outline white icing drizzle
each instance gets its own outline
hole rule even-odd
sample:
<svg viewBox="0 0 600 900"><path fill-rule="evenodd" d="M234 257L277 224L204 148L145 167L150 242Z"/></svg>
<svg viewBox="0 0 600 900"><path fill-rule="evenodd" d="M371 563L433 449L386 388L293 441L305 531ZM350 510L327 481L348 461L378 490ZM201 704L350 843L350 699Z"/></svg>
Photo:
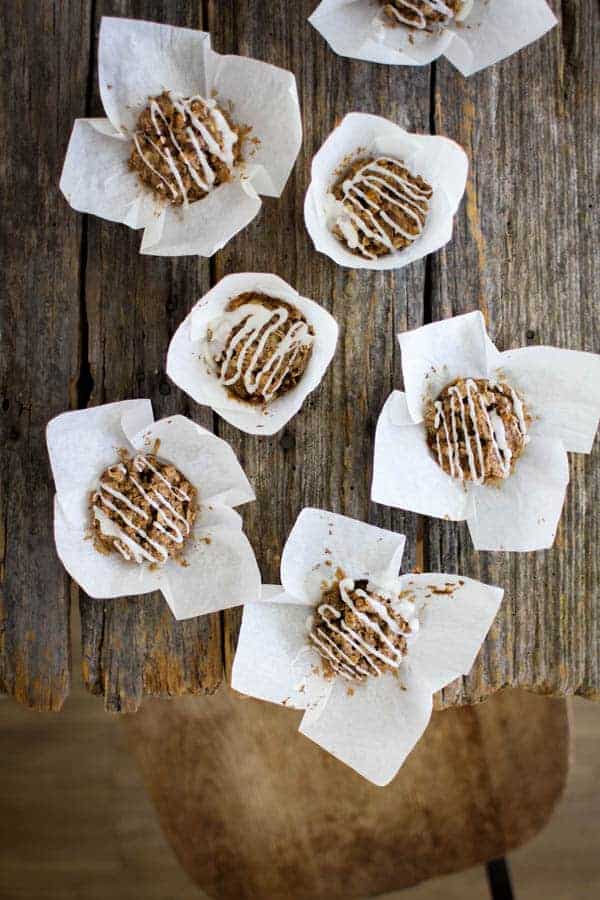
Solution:
<svg viewBox="0 0 600 900"><path fill-rule="evenodd" d="M184 98L168 91L174 109L186 117L186 135L194 149L195 157L181 146L157 99L151 99L149 105L151 119L154 131L154 139L144 132L135 132L134 137L135 149L146 166L170 192L174 200L182 198L184 206L189 204L188 193L176 160L182 163L198 188L207 193L213 189L217 177L209 155L217 158L230 168L234 166L234 146L238 140L238 135L229 125L223 113L218 109L214 100L206 100L198 95L190 98ZM143 151L141 138L147 142L166 163L174 179L175 185L162 175L150 162ZM222 140L217 140L205 123L193 113L192 104L196 102L201 103L211 119Z"/></svg>
<svg viewBox="0 0 600 900"><path fill-rule="evenodd" d="M384 632L382 626L387 626L393 635L409 638L418 631L418 619L411 604L397 599L393 607L404 619L407 627L402 627L390 614L386 601L393 601L393 595L375 589L368 585L369 592L355 588L354 580L346 578L339 582L339 597L361 623L374 637L373 643L367 640L345 622L341 612L325 601L317 606L314 623L309 635L310 640L319 654L328 661L334 672L349 681L362 680L370 675L380 677L387 668L398 669L405 653ZM360 660L355 663L339 644L333 639L332 634L341 637L347 645L359 654ZM369 613L359 611L350 594L365 600L369 608ZM377 643L383 644L383 650L377 647ZM402 609L397 609L399 603Z"/></svg>
<svg viewBox="0 0 600 900"><path fill-rule="evenodd" d="M395 235L400 235L412 244L421 234L424 226L420 216L425 217L429 209L430 188L422 189L401 175L382 166L381 162L392 163L397 167L403 165L400 161L389 157L379 157L359 168L355 174L344 181L342 185L343 196L340 202L344 209L335 222L351 250L358 249L366 258L375 259L377 255L366 249L362 237L369 239L383 246L390 252L394 251L394 244L383 224L387 225ZM383 210L381 205L367 196L366 189L380 196L381 201L393 206L416 224L416 233L412 234L401 227L398 221Z"/></svg>
<svg viewBox="0 0 600 900"><path fill-rule="evenodd" d="M396 0L397 3L406 10L414 14L412 17L408 16L391 3L385 7L400 23L419 30L425 30L428 25L428 21L424 14L423 10L415 3L408 0ZM454 11L442 0L421 0L422 4L431 12L437 12L444 16L444 24L455 16ZM416 21L414 16L417 16Z"/></svg>
<svg viewBox="0 0 600 900"><path fill-rule="evenodd" d="M148 528L136 523L129 512L145 522L150 520L148 513L110 483L101 480L98 491L93 496L93 513L100 523L102 533L114 538L113 544L127 561L164 563L168 557L168 550L152 537ZM121 462L108 470L110 474L120 472L132 483L140 495L157 512L157 518L151 525L168 540L181 545L190 532L190 526L186 518L177 511L172 500L190 501L190 496L167 479L146 456L139 454L134 458L132 468L140 474L147 468L167 487L167 496L157 489L146 490L139 479ZM103 511L108 509L122 521L122 526ZM139 540L125 532L124 527L132 528ZM149 551L143 544L149 545L154 552Z"/></svg>
<svg viewBox="0 0 600 900"><path fill-rule="evenodd" d="M472 483L483 484L485 477L483 450L477 415L477 405L483 416L487 430L486 436L489 440L499 465L502 479L507 478L511 470L512 451L508 445L504 424L499 414L493 409L488 413L484 398L476 382L468 378L465 382L465 397L461 395L460 389L456 384L448 389L450 400L450 422L448 423L442 402L438 400L434 404L435 412L434 427L436 431L436 452L439 465L443 467L443 453L439 433L441 426L446 440L446 452L451 476L461 480L465 480L465 473L461 464L459 447L462 439L466 449L469 475ZM524 445L530 442L522 402L514 390L507 385L495 384L494 388L504 394L510 392L513 410ZM472 427L472 435L470 434L468 419ZM458 400L459 417L457 415L457 404ZM466 409L462 399L466 399Z"/></svg>
<svg viewBox="0 0 600 900"><path fill-rule="evenodd" d="M213 335L213 340L223 345L222 359L218 365L218 376L220 383L228 387L242 380L247 394L252 395L259 393L267 403L276 395L302 349L312 344L313 339L306 321L296 321L285 327L290 315L287 306L268 308L258 303L249 302L227 313ZM262 358L268 341L273 333L283 328L284 333L271 354ZM236 333L231 333L240 325Z"/></svg>

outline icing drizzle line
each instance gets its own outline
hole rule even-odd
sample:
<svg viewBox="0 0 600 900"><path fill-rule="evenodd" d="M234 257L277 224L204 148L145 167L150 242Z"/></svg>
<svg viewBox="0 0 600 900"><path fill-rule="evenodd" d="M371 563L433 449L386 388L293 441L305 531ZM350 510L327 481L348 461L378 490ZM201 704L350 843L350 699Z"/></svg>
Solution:
<svg viewBox="0 0 600 900"><path fill-rule="evenodd" d="M317 606L316 615L322 624L314 624L308 636L318 653L328 661L333 671L347 680L362 680L370 674L380 678L386 668L399 669L404 653L384 632L381 626L385 624L395 636L402 635L407 637L417 632L419 623L412 605L403 600L399 614L407 621L407 629L403 629L391 616L384 600L391 600L393 595L377 590L380 599L361 589L354 589L354 580L346 578L339 582L339 597L363 625L374 635L374 642L366 640L345 622L341 612L325 601ZM361 658L355 663L332 638L331 633L340 636ZM360 611L354 603L350 593L365 600L369 607L369 614ZM376 642L384 644L384 650L377 649Z"/></svg>
<svg viewBox="0 0 600 900"><path fill-rule="evenodd" d="M451 476L464 481L465 475L461 464L459 447L462 439L466 449L470 477L474 484L483 484L485 477L483 450L481 440L482 436L477 423L477 405L483 415L492 447L499 464L502 478L507 478L511 470L512 452L508 444L503 421L495 409L488 412L484 399L476 382L468 378L465 382L465 397L462 397L458 386L454 385L447 390L450 396L450 420L448 421L441 401L435 401L434 406L436 413L434 423L436 433L436 448L438 463L443 468L443 455L440 441L439 430L441 425L446 441L448 462ZM514 413L524 443L528 443L527 426L522 402L512 387L498 383L493 386L503 394L510 393ZM469 431L469 424L463 400L467 400L468 415L473 431L474 449Z"/></svg>
<svg viewBox="0 0 600 900"><path fill-rule="evenodd" d="M233 148L239 137L230 126L214 100L207 100L198 95L190 98L184 98L167 92L174 108L186 118L186 135L194 150L195 157L181 146L157 99L152 97L149 104L150 115L154 132L154 139L144 132L135 132L133 138L137 152L145 165L166 187L175 201L181 196L184 205L189 205L188 195L177 160L183 165L199 189L209 193L215 185L216 175L211 163L210 154L232 169L234 165ZM162 175L150 162L143 152L141 138L165 161L174 179L175 185ZM202 104L222 138L222 145L215 138L205 123L193 112L192 104L197 102Z"/></svg>
<svg viewBox="0 0 600 900"><path fill-rule="evenodd" d="M139 563L143 560L154 563L164 563L168 557L168 549L152 538L146 526L134 524L132 513L144 522L149 522L150 515L110 484L101 480L98 491L93 496L93 510L101 525L101 529L104 534L114 530L114 546L128 562L134 560ZM132 465L136 472L141 473L148 468L168 489L167 497L154 487L148 492L139 480L122 462L111 468L109 472L121 472L132 483L138 492L157 514L156 520L150 524L168 540L181 545L190 532L190 526L186 518L175 509L173 500L189 502L191 498L187 493L174 485L161 473L147 457L139 454L133 459ZM105 514L104 509L108 509L119 517L125 527L132 528L139 539L131 536L119 524ZM155 554L147 550L144 543L151 547ZM118 507L114 501L121 503Z"/></svg>
<svg viewBox="0 0 600 900"><path fill-rule="evenodd" d="M257 303L247 303L227 315L232 331L239 324L238 330L228 339L219 368L219 382L227 387L243 380L245 390L250 396L259 392L267 403L274 397L290 371L302 348L313 343L308 324L303 321L296 321L289 326L271 354L259 365L270 337L288 321L289 310L283 306L270 309ZM233 373L228 375L233 361Z"/></svg>
<svg viewBox="0 0 600 900"><path fill-rule="evenodd" d="M384 246L390 253L395 249L391 238L382 223L386 224L395 234L400 235L410 243L414 242L422 233L424 226L422 219L428 213L431 188L423 189L397 173L379 165L383 162L392 163L397 167L402 165L398 160L388 157L379 157L375 160L368 162L342 184L344 214L340 215L336 222L350 249L358 249L366 258L375 259L377 255L366 249L360 235ZM396 207L415 224L417 231L413 234L403 229L396 219L384 211L381 205L367 196L366 189L378 195L382 201Z"/></svg>
<svg viewBox="0 0 600 900"><path fill-rule="evenodd" d="M401 23L420 30L427 29L428 22L422 9L417 5L409 0L396 0L396 5L392 2L385 8ZM421 0L422 4L432 12L440 13L447 20L452 19L455 15L454 11L442 0ZM406 10L411 12L413 16L409 17L396 7L399 5ZM416 21L414 16L417 16Z"/></svg>

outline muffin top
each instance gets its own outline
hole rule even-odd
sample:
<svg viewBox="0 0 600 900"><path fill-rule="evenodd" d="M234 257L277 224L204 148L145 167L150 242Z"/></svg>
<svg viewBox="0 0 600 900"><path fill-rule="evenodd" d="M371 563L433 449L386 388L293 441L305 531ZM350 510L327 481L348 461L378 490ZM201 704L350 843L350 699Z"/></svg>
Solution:
<svg viewBox="0 0 600 900"><path fill-rule="evenodd" d="M204 197L219 184L230 180L233 168L241 159L243 130L230 122L228 116L219 108L214 100L207 100L199 96L184 98L166 90L162 95L151 98L138 119L129 164L143 182L172 205L187 205Z"/></svg>
<svg viewBox="0 0 600 900"><path fill-rule="evenodd" d="M445 387L436 400L430 403L425 415L425 421L428 446L442 469L454 478L479 484L498 482L507 478L511 473L517 460L522 454L529 439L527 431L530 418L522 400L514 389L504 382L494 382L484 379L460 379Z"/></svg>
<svg viewBox="0 0 600 900"><path fill-rule="evenodd" d="M370 259L384 256L408 246L420 236L424 228L429 209L429 202L433 192L431 186L419 176L412 174L402 161L388 157L370 157L353 162L336 182L331 193L336 202L336 213L332 222L332 232L355 254Z"/></svg>
<svg viewBox="0 0 600 900"><path fill-rule="evenodd" d="M433 31L444 27L459 14L464 4L462 0L381 0L386 16L393 26L405 26L411 29Z"/></svg>
<svg viewBox="0 0 600 900"><path fill-rule="evenodd" d="M123 450L118 461L101 474L97 488L90 497L90 521L95 549L104 554L118 552L125 561L134 564L148 564L152 567L162 565L169 559L179 559L190 536L197 512L196 501L197 491L177 468L170 463L160 460L153 454L137 454L132 458Z"/></svg>
<svg viewBox="0 0 600 900"><path fill-rule="evenodd" d="M208 335L208 350L212 367L221 383L234 398L253 404L267 404L284 395L299 382L307 368L313 350L314 332L303 313L291 303L256 292L246 292L229 301L222 318L211 324Z"/></svg>
<svg viewBox="0 0 600 900"><path fill-rule="evenodd" d="M410 592L396 595L381 591L366 581L341 578L325 589L313 615L309 637L310 643L323 659L325 677L340 676L349 681L364 681L370 676L379 677L384 673L397 671L407 651L407 637L415 633L418 627Z"/></svg>

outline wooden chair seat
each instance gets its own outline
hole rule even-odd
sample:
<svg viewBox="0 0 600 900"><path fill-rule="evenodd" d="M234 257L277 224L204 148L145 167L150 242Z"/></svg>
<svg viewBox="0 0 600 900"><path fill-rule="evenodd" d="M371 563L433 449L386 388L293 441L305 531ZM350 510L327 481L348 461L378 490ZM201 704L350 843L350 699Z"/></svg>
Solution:
<svg viewBox="0 0 600 900"><path fill-rule="evenodd" d="M301 714L276 706L240 697L224 686L213 697L148 702L136 716L126 718L129 738L167 836L184 868L195 882L215 900L349 900L410 886L430 877L463 869L502 855L531 838L546 823L564 787L568 770L569 732L566 702L508 689L480 705L435 712L427 732L391 785L377 789L296 732Z"/></svg>

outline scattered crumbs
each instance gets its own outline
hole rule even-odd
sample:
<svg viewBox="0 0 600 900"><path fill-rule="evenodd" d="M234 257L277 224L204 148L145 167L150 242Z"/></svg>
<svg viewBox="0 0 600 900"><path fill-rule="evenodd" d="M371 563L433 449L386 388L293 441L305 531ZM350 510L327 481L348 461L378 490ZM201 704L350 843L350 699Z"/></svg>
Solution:
<svg viewBox="0 0 600 900"><path fill-rule="evenodd" d="M458 583L460 587L464 586L465 582L464 579L459 579Z"/></svg>
<svg viewBox="0 0 600 900"><path fill-rule="evenodd" d="M305 687L306 687L305 683L302 683L298 689L298 693L302 694L305 693Z"/></svg>
<svg viewBox="0 0 600 900"><path fill-rule="evenodd" d="M328 548L326 547L324 551L326 555L331 555L332 551Z"/></svg>
<svg viewBox="0 0 600 900"><path fill-rule="evenodd" d="M113 89L113 85L108 83L106 86L108 90L112 90Z"/></svg>
<svg viewBox="0 0 600 900"><path fill-rule="evenodd" d="M212 538L208 535L201 538L200 537L200 542L210 545L212 542Z"/></svg>
<svg viewBox="0 0 600 900"><path fill-rule="evenodd" d="M331 567L333 564L331 560L325 560L324 565Z"/></svg>
<svg viewBox="0 0 600 900"><path fill-rule="evenodd" d="M433 594L440 595L451 595L458 588L459 584L455 582L446 582L443 588L438 587L434 585L427 585L428 589L430 589Z"/></svg>
<svg viewBox="0 0 600 900"><path fill-rule="evenodd" d="M337 580L343 580L346 576L345 572L340 568L338 567L335 572L335 576Z"/></svg>
<svg viewBox="0 0 600 900"><path fill-rule="evenodd" d="M355 692L355 689L350 686L348 686L346 690L346 692L347 696L351 697L354 696Z"/></svg>

